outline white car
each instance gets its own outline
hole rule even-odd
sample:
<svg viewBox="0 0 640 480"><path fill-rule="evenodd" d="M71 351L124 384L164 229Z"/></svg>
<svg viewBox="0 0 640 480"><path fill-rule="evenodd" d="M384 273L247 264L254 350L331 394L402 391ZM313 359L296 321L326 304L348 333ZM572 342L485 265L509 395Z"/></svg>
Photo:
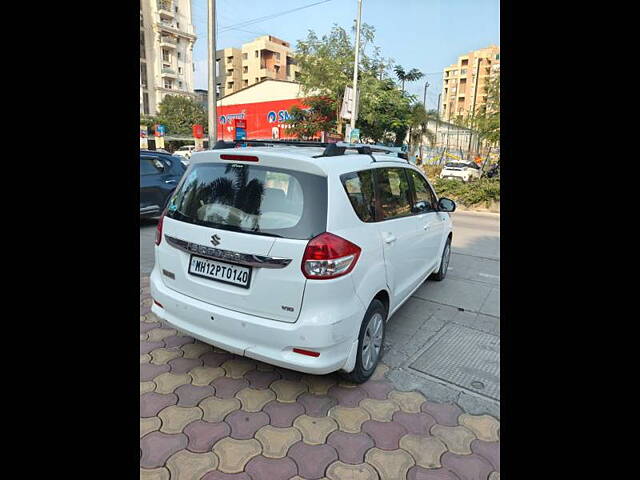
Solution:
<svg viewBox="0 0 640 480"><path fill-rule="evenodd" d="M186 145L177 149L173 154L176 155L181 156L187 159L189 159L194 151L196 147L195 145Z"/></svg>
<svg viewBox="0 0 640 480"><path fill-rule="evenodd" d="M452 161L446 163L439 176L444 179L444 178L459 179L465 182L472 181L481 177L481 172L480 168L476 163L468 161Z"/></svg>
<svg viewBox="0 0 640 480"><path fill-rule="evenodd" d="M442 281L449 265L452 225L449 212L456 210L454 201L437 197L420 169L390 155L342 152L334 157L336 148L278 146L196 152L157 226L154 268L150 278L154 314L178 330L224 350L281 367L318 375L341 370L354 382L364 382L371 376L381 356L386 322L428 277Z"/></svg>

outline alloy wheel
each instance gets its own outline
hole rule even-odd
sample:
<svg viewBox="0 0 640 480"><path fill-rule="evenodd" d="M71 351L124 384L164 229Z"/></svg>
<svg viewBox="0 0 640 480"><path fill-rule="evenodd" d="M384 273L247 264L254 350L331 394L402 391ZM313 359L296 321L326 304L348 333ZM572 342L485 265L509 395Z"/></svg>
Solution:
<svg viewBox="0 0 640 480"><path fill-rule="evenodd" d="M384 324L383 316L379 313L375 313L370 320L364 335L361 355L363 368L366 370L370 370L376 362L380 354L382 343Z"/></svg>

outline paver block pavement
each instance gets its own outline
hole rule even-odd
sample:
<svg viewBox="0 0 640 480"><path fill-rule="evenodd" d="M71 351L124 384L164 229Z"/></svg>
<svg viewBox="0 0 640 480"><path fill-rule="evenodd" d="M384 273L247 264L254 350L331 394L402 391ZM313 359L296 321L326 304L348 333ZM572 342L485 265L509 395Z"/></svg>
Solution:
<svg viewBox="0 0 640 480"><path fill-rule="evenodd" d="M461 403L439 403L433 384L416 377L402 392L388 379L399 371L380 363L369 382L359 385L346 381L338 374L319 376L303 374L235 355L195 340L168 327L150 312L140 315L140 479L261 480L337 480L403 480L500 480L499 420L487 414L475 415L460 408ZM434 318L450 308L415 299L406 311L400 328L436 331L453 318Z"/></svg>
<svg viewBox="0 0 640 480"><path fill-rule="evenodd" d="M213 448L213 451L217 456L220 462L218 468L221 471L227 473L238 473L243 471L245 466L250 459L260 454L262 450L260 443L254 439L240 440L234 439L230 437L226 437L216 443Z"/></svg>
<svg viewBox="0 0 640 480"><path fill-rule="evenodd" d="M436 468L441 467L440 458L447 450L447 448L442 441L434 437L430 437L419 435L410 435L403 436L400 440L400 447L404 450L411 454L416 464L424 468Z"/></svg>
<svg viewBox="0 0 640 480"><path fill-rule="evenodd" d="M406 478L407 473L410 468L415 465L415 462L409 453L400 449L388 451L382 450L378 448L371 448L365 456L365 461L374 467L382 479L401 479Z"/></svg>
<svg viewBox="0 0 640 480"><path fill-rule="evenodd" d="M241 401L242 409L248 412L259 412L268 403L276 398L275 394L272 390L264 389L244 388L234 395Z"/></svg>
<svg viewBox="0 0 640 480"><path fill-rule="evenodd" d="M326 476L331 480L378 480L379 476L375 469L371 465L364 463L357 465L348 464L338 461L331 464L327 469Z"/></svg>
<svg viewBox="0 0 640 480"><path fill-rule="evenodd" d="M171 456L167 461L167 467L171 474L171 480L188 480L199 479L205 474L210 471L215 470L218 464L218 458L213 452L201 453L194 453L186 450L182 450Z"/></svg>
<svg viewBox="0 0 640 480"><path fill-rule="evenodd" d="M302 435L302 440L306 443L312 445L318 445L326 443L326 439L331 432L335 431L338 427L336 421L330 417L311 417L307 415L301 415L295 419L293 426L299 430Z"/></svg>
<svg viewBox="0 0 640 480"><path fill-rule="evenodd" d="M500 423L495 418L488 415L482 415L478 416L474 415L465 414L459 416L459 423L473 432L478 439L488 442L495 442L499 440L498 432L500 427Z"/></svg>
<svg viewBox="0 0 640 480"><path fill-rule="evenodd" d="M259 441L262 446L262 453L265 457L274 458L282 458L286 455L290 447L302 439L302 435L298 429L292 427L280 428L270 425L266 425L258 430L254 437Z"/></svg>
<svg viewBox="0 0 640 480"><path fill-rule="evenodd" d="M463 426L449 427L435 424L431 429L431 434L439 438L446 446L449 451L458 454L464 455L471 454L471 443L476 437L472 432Z"/></svg>

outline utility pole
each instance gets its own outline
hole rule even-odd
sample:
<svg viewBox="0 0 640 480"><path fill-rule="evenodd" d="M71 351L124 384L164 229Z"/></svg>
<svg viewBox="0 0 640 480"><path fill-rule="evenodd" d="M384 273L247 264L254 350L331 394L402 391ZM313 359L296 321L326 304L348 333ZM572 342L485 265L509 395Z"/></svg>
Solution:
<svg viewBox="0 0 640 480"><path fill-rule="evenodd" d="M217 101L216 86L217 82L216 77L216 49L215 0L208 0L208 91L208 117L209 149L212 149L217 141Z"/></svg>
<svg viewBox="0 0 640 480"><path fill-rule="evenodd" d="M427 82L425 83L424 94L423 105L425 109L425 112L427 109L426 98L427 92L427 88L431 85Z"/></svg>
<svg viewBox="0 0 640 480"><path fill-rule="evenodd" d="M439 117L440 111L440 106L441 92L438 96L437 112L436 125L435 133L436 143L436 149L437 147L438 139L437 135L438 131L438 126L440 122L440 115Z"/></svg>
<svg viewBox="0 0 640 480"><path fill-rule="evenodd" d="M421 132L420 145L420 156L422 163L424 163L423 144L423 142L424 132ZM426 99L427 92L427 89L430 85L427 80L427 82L425 82L424 94L423 105L426 113L427 110ZM427 120L427 127L428 125L428 118Z"/></svg>
<svg viewBox="0 0 640 480"><path fill-rule="evenodd" d="M480 64L482 59L479 57L477 60L477 65L476 69L474 93L472 105L472 116L470 126L471 127L473 126L473 122L475 115L475 111L477 94L479 83L479 74ZM472 132L470 129L468 149L470 152L472 140Z"/></svg>
<svg viewBox="0 0 640 480"><path fill-rule="evenodd" d="M353 107L350 122L351 131L355 130L355 125L358 108L358 91L357 87L358 79L359 57L360 39L361 20L362 0L358 0L358 14L356 26L356 35L355 56L354 63L353 86Z"/></svg>

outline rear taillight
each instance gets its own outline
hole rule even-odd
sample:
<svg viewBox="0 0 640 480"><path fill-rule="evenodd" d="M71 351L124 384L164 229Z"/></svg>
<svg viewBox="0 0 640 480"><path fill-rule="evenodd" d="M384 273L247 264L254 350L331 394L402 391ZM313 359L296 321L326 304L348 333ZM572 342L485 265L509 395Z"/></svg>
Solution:
<svg viewBox="0 0 640 480"><path fill-rule="evenodd" d="M156 232L155 243L156 245L160 245L162 238L163 222L165 215L166 211L164 211L158 221L157 226Z"/></svg>
<svg viewBox="0 0 640 480"><path fill-rule="evenodd" d="M302 271L306 278L311 279L327 279L336 278L347 274L353 270L361 252L361 248L345 239L330 233L325 232L310 240L306 247L302 261Z"/></svg>

